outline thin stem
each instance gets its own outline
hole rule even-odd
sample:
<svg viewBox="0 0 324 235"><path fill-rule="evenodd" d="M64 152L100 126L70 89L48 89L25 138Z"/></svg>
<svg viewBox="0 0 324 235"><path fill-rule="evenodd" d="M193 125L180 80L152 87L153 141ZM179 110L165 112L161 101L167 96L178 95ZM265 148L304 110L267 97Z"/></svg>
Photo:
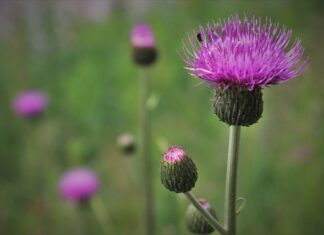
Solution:
<svg viewBox="0 0 324 235"><path fill-rule="evenodd" d="M94 198L90 201L90 205L93 212L104 233L105 234L109 235L111 231L113 226L112 227L112 223L105 209L102 201L101 198Z"/></svg>
<svg viewBox="0 0 324 235"><path fill-rule="evenodd" d="M226 234L226 230L223 227L216 219L216 218L211 215L208 211L203 208L197 199L190 190L189 192L186 192L185 194L188 198L192 204L199 212L203 215L210 225L222 234L224 235Z"/></svg>
<svg viewBox="0 0 324 235"><path fill-rule="evenodd" d="M73 214L74 219L73 217L74 222L73 226L75 230L76 231L74 231L76 235L86 235L92 229L89 229L89 220L86 213L88 213L87 212L84 207L86 205L79 204L75 204L77 205L70 205L73 207L71 207Z"/></svg>
<svg viewBox="0 0 324 235"><path fill-rule="evenodd" d="M153 184L152 177L153 177L152 170L152 165L150 156L149 151L150 153L149 142L150 136L149 125L149 112L147 107L148 91L148 78L147 69L143 68L141 72L140 83L140 120L141 138L141 142L142 146L141 147L143 162L144 162L143 177L145 196L145 200L146 206L145 204L146 235L154 235L155 225L154 202L153 188Z"/></svg>
<svg viewBox="0 0 324 235"><path fill-rule="evenodd" d="M238 168L239 148L240 130L240 126L234 126L230 126L229 139L228 156L227 169L225 195L225 206L224 215L225 217L224 221L225 229L228 231L228 235L236 235L236 199L237 177Z"/></svg>

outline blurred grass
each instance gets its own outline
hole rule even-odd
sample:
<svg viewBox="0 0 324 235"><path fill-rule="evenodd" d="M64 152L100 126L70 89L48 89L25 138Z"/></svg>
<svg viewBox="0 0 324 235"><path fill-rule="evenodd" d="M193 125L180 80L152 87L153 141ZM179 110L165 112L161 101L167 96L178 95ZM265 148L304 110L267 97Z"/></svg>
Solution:
<svg viewBox="0 0 324 235"><path fill-rule="evenodd" d="M19 19L16 30L10 39L1 39L0 45L0 234L76 234L78 223L72 219L75 215L73 210L57 196L56 187L60 174L71 167L81 165L89 166L97 171L102 181L102 190L98 196L105 202L105 207L113 222L112 234L143 234L142 222L141 157L123 158L114 144L118 135L125 131L131 131L138 137L138 93L137 70L130 59L129 32L135 20L148 21L154 30L159 48L159 61L151 70L151 90L160 97L160 103L152 113L153 143L152 157L155 163L155 188L157 200L158 235L186 234L183 217L187 202L183 197L166 191L159 182L159 162L162 151L156 141L163 140L171 145L182 145L194 159L199 171L199 180L194 191L199 196L210 200L218 210L218 214L222 217L225 172L228 131L226 125L219 122L212 112L211 106L212 90L200 85L198 80L189 78L176 51L181 50L181 39L199 25L236 13L259 16L270 16L274 22L279 22L294 30L293 36L300 36L312 62L303 77L264 91L265 109L263 117L258 124L242 130L241 153L239 176L239 195L247 199L246 206L239 217L239 234L288 235L321 234L324 203L323 194L323 130L323 94L324 82L321 78L323 71L323 4L319 1L211 1L155 1L145 16L134 18L121 9L112 13L102 22L76 21L66 35L56 35L55 30L56 24L49 13L43 20L49 48L43 53L37 53L31 48L25 21ZM47 92L50 99L49 109L38 124L33 125L15 117L10 106L14 96L18 91L29 88L39 88ZM27 161L32 163L28 178L22 174ZM94 235L103 233L95 221L91 221Z"/></svg>

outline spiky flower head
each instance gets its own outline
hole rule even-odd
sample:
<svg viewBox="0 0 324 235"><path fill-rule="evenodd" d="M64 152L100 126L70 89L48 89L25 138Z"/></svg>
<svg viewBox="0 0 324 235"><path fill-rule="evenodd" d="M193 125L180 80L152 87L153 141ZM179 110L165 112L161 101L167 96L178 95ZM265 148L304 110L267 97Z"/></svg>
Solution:
<svg viewBox="0 0 324 235"><path fill-rule="evenodd" d="M292 32L284 27L279 28L279 24L273 24L269 18L263 24L260 19L244 17L243 22L237 15L229 17L225 22L219 21L208 25L204 28L200 27L198 33L195 32L194 37L189 36L189 47L184 43L183 49L184 53L183 59L187 65L186 68L191 76L200 78L215 87L216 91L214 107L217 115L221 120L231 125L239 125L248 126L256 122L261 117L263 106L261 89L267 86L285 82L301 74L308 61L302 59L304 49L301 44L301 40L297 38L294 43L290 43ZM248 92L253 90L255 95Z"/></svg>
<svg viewBox="0 0 324 235"><path fill-rule="evenodd" d="M182 148L177 146L169 147L165 154L163 154L161 162L161 181L164 186L169 190L178 193L184 193L190 191L195 185L196 179L197 181L198 175L197 170L195 164L192 160Z"/></svg>
<svg viewBox="0 0 324 235"><path fill-rule="evenodd" d="M186 214L186 225L189 231L196 234L209 234L213 232L215 230L206 220L196 208L191 204L188 208ZM207 200L203 199L198 199L199 202L202 207L206 210L216 219L217 219L216 213L214 209L212 207Z"/></svg>
<svg viewBox="0 0 324 235"><path fill-rule="evenodd" d="M150 26L146 24L142 23L137 23L133 28L131 32L131 44L133 48L133 58L135 63L144 66L150 65L150 64L154 63L157 57L157 54L155 38Z"/></svg>
<svg viewBox="0 0 324 235"><path fill-rule="evenodd" d="M256 87L262 88L269 85L285 82L299 75L303 70L307 62L301 58L305 49L301 46L301 41L298 37L289 48L292 31L285 28L286 27L279 28L279 24L273 24L269 18L262 24L261 19L243 17L245 18L242 22L238 15L229 17L225 22L219 21L207 26L206 28L200 27L198 33L194 35L195 38L189 37L190 49L184 43L184 61L188 64L186 68L192 76L203 79L216 86L220 87L236 86L252 90Z"/></svg>
<svg viewBox="0 0 324 235"><path fill-rule="evenodd" d="M76 202L85 202L89 200L99 190L100 184L99 180L94 172L86 168L76 168L69 171L62 176L59 182L58 190L61 197L67 201Z"/></svg>
<svg viewBox="0 0 324 235"><path fill-rule="evenodd" d="M38 90L29 90L21 93L16 96L13 103L13 109L17 115L18 115L24 118L30 118L38 116L44 111L47 106L47 98L43 92Z"/></svg>

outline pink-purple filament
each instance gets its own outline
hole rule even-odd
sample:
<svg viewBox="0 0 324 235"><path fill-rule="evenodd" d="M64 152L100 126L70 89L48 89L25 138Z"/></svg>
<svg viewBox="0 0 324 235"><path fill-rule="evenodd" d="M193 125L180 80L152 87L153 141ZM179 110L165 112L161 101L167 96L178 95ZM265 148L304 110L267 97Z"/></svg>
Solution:
<svg viewBox="0 0 324 235"><path fill-rule="evenodd" d="M190 75L203 79L212 85L227 87L232 85L247 88L252 91L254 87L263 87L274 84L285 82L301 74L307 62L302 59L304 49L301 44L301 40L297 38L293 43L290 43L292 32L284 27L280 28L278 24L273 24L270 19L266 19L265 23L262 23L260 19L253 18L249 20L246 16L243 21L237 16L231 16L224 22L220 21L209 24L205 28L201 27L193 36L188 36L188 45L184 43L183 48L184 54L183 59L187 65L186 68Z"/></svg>
<svg viewBox="0 0 324 235"><path fill-rule="evenodd" d="M185 157L188 155L186 153L181 147L175 146L168 148L167 152L163 155L165 161L174 162L180 161Z"/></svg>

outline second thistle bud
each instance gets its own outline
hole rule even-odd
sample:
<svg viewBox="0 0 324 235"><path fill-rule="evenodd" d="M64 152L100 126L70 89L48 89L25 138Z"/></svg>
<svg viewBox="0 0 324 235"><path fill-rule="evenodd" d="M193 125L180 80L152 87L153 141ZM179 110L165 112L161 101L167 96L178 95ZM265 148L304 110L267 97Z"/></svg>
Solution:
<svg viewBox="0 0 324 235"><path fill-rule="evenodd" d="M156 61L157 55L157 51L155 43L155 38L151 29L149 25L145 24L139 24L135 25L131 33L131 42L133 49L133 58L135 63L142 66L147 66L152 64Z"/></svg>
<svg viewBox="0 0 324 235"><path fill-rule="evenodd" d="M196 208L192 205L190 205L187 210L186 215L186 225L189 231L196 234L207 234L212 233L215 229L210 225ZM201 206L206 210L216 219L217 219L216 213L215 211L208 202L208 201L204 199L200 199L198 200Z"/></svg>
<svg viewBox="0 0 324 235"><path fill-rule="evenodd" d="M220 87L216 88L215 92L214 107L215 114L219 117L220 120L230 125L249 126L257 122L260 118L262 114L263 110L263 106L262 93L261 88L257 87L250 91L248 89L234 86L227 87L229 88Z"/></svg>
<svg viewBox="0 0 324 235"><path fill-rule="evenodd" d="M194 162L192 160L182 148L173 146L169 148L166 153L163 154L163 158L161 162L161 181L164 186L169 190L178 193L184 193L189 191L193 188L198 177L197 169Z"/></svg>
<svg viewBox="0 0 324 235"><path fill-rule="evenodd" d="M121 135L120 135L117 140L117 145L120 149L125 155L130 155L134 153L136 149L136 147L133 135L129 133L125 133Z"/></svg>

